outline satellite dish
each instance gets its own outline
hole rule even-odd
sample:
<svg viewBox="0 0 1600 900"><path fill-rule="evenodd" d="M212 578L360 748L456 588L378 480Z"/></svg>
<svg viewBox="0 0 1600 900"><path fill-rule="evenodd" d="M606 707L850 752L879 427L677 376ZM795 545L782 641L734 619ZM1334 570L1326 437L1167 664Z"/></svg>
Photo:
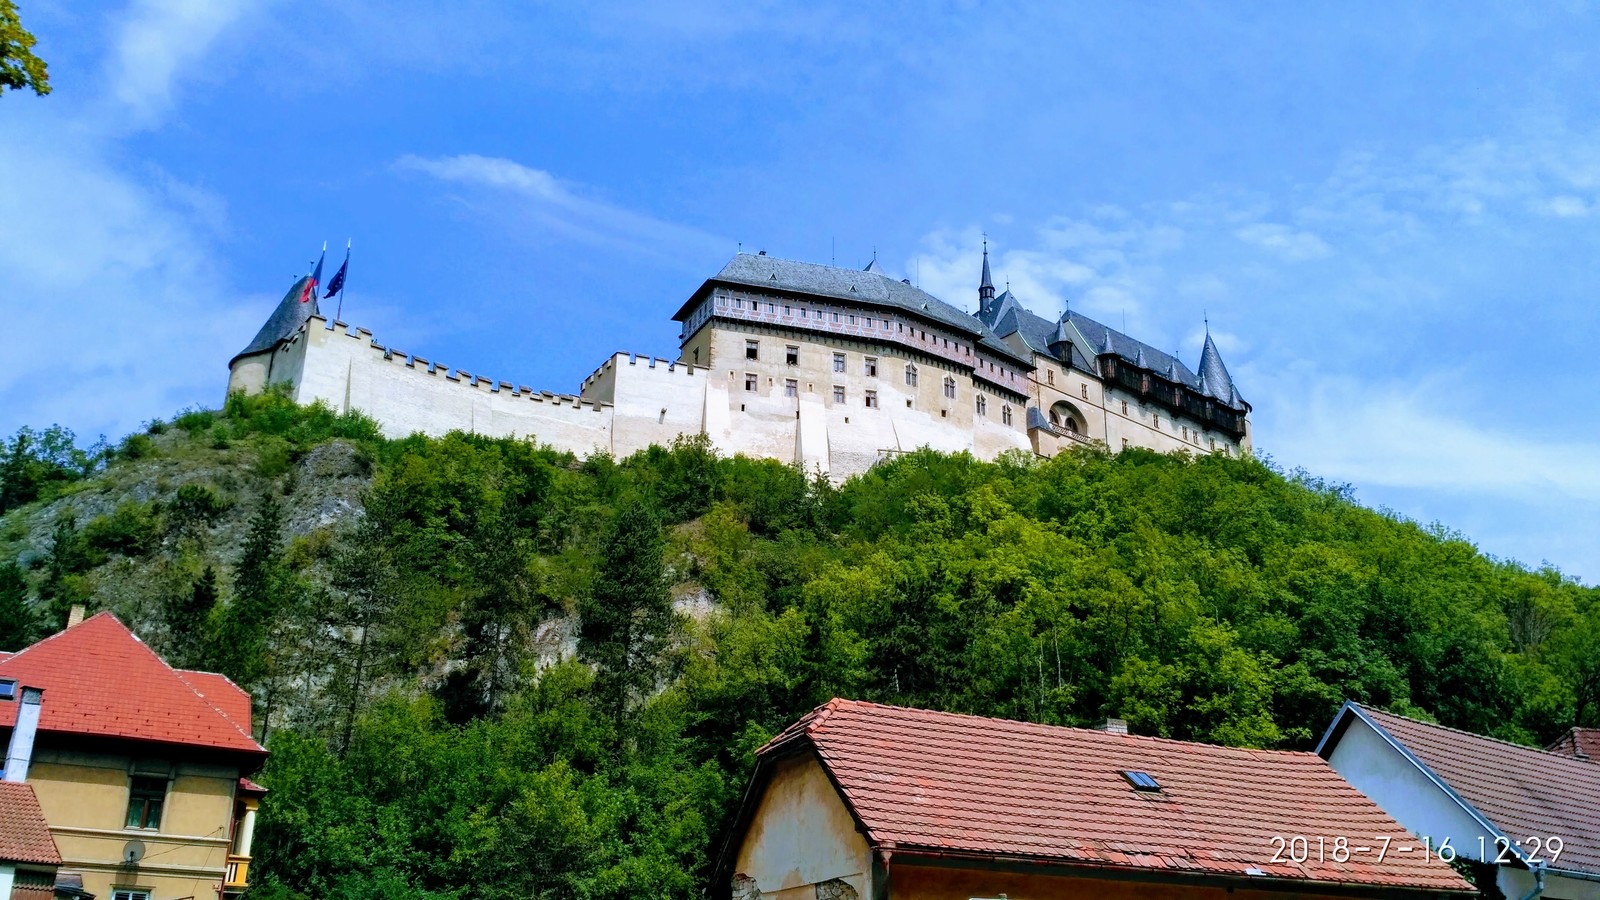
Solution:
<svg viewBox="0 0 1600 900"><path fill-rule="evenodd" d="M129 865L136 864L142 860L146 853L146 847L143 841L135 839L127 842L124 847L122 853L122 859L124 863Z"/></svg>

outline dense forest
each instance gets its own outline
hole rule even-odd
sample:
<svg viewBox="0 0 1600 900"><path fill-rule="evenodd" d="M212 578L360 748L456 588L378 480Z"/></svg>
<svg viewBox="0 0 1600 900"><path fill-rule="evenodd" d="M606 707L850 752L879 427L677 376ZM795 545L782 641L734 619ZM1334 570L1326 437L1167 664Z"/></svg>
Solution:
<svg viewBox="0 0 1600 900"><path fill-rule="evenodd" d="M0 648L11 649L61 626L71 604L112 609L176 665L224 671L255 694L257 730L271 750L251 896L277 898L687 897L699 894L762 742L803 712L835 695L1075 726L1118 715L1137 733L1256 747L1310 747L1345 697L1519 742L1542 743L1572 724L1600 724L1600 589L1484 556L1463 536L1360 507L1345 488L1256 459L1083 450L1047 461L1017 454L991 463L925 451L899 456L840 486L772 461L721 458L695 439L623 459L571 457L523 441L462 435L384 440L371 421L267 394L158 422L112 446L81 447L64 430L20 431L0 449Z"/></svg>

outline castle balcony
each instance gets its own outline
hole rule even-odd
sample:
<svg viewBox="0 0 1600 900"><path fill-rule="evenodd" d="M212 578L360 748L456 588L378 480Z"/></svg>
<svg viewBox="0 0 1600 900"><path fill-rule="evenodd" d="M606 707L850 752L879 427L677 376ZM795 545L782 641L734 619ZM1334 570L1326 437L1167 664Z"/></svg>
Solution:
<svg viewBox="0 0 1600 900"><path fill-rule="evenodd" d="M1029 406L1027 412L1027 427L1031 430L1040 430L1059 438L1068 440L1087 445L1092 444L1093 440L1078 431L1052 423L1038 407Z"/></svg>

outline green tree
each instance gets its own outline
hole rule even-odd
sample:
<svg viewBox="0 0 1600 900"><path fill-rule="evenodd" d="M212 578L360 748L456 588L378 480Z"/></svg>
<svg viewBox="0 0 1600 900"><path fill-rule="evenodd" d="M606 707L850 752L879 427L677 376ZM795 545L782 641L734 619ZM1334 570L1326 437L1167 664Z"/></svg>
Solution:
<svg viewBox="0 0 1600 900"><path fill-rule="evenodd" d="M68 511L58 518L52 531L50 548L45 556L44 575L39 587L39 598L44 608L45 625L55 629L64 627L73 605L89 605L89 587L84 575L89 567L90 559L83 537L76 527L76 516Z"/></svg>
<svg viewBox="0 0 1600 900"><path fill-rule="evenodd" d="M36 625L34 614L28 603L28 585L21 569L15 562L0 563L0 651L17 651L32 641Z"/></svg>
<svg viewBox="0 0 1600 900"><path fill-rule="evenodd" d="M601 706L620 729L631 702L653 691L664 664L660 656L673 627L674 613L665 574L660 523L651 511L638 502L627 502L617 514L600 550L600 566L592 590L580 600L579 658L596 666L596 691Z"/></svg>
<svg viewBox="0 0 1600 900"><path fill-rule="evenodd" d="M31 51L37 39L22 26L14 0L0 0L0 94L5 89L31 88L39 97L49 93L51 89L48 78L47 65Z"/></svg>
<svg viewBox="0 0 1600 900"><path fill-rule="evenodd" d="M217 575L213 566L206 564L188 592L169 597L162 611L169 635L168 662L183 668L212 669L215 665L208 655L209 643L206 629L219 598Z"/></svg>
<svg viewBox="0 0 1600 900"><path fill-rule="evenodd" d="M278 500L270 490L261 495L251 518L240 560L234 574L232 596L228 604L218 608L211 655L221 672L243 685L256 685L268 672L267 650L270 632L286 600L290 586L283 566L281 541L282 511Z"/></svg>

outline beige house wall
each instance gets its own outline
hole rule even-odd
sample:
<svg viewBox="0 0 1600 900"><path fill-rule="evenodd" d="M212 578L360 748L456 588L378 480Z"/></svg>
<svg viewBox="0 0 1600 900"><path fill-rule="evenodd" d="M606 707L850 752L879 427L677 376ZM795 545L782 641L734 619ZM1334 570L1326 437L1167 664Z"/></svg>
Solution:
<svg viewBox="0 0 1600 900"><path fill-rule="evenodd" d="M215 896L224 880L239 770L235 767L132 756L39 749L28 774L63 859L62 870L83 872L85 890L107 899L115 888L147 889L160 898ZM158 829L125 828L133 775L167 776L171 778ZM123 863L126 847L134 840L144 843L144 859L133 865Z"/></svg>
<svg viewBox="0 0 1600 900"><path fill-rule="evenodd" d="M818 895L815 885L836 880L846 882L860 898L866 898L871 863L869 847L815 756L808 752L775 761L774 771L759 802L734 861L734 884L753 884L764 900L814 900Z"/></svg>

